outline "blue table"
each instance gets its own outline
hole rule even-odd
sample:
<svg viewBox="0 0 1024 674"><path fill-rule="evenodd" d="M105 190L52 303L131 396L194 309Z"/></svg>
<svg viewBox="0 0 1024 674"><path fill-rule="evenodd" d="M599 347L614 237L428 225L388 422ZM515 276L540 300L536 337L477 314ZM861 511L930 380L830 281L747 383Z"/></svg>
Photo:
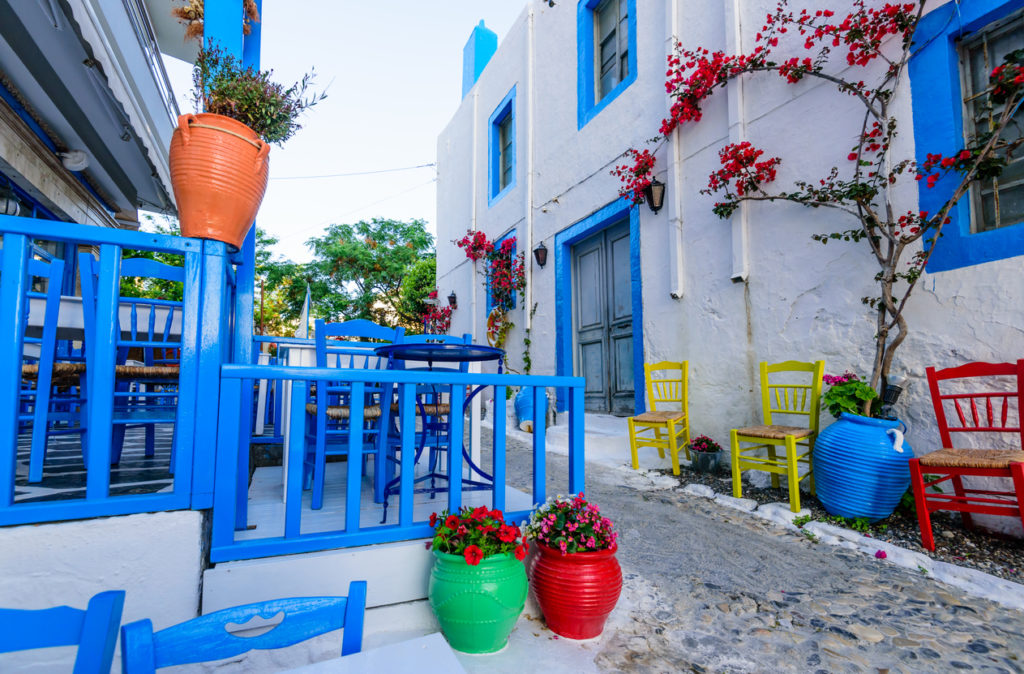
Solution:
<svg viewBox="0 0 1024 674"><path fill-rule="evenodd" d="M393 369L395 361L411 361L426 362L430 370L435 363L458 363L498 361L498 374L502 373L505 352L501 349L484 345L451 343L399 344L384 345L375 349L375 354L389 359L388 367ZM460 440L463 457L470 469L470 478L462 478L464 491L494 489L493 478L474 463L464 443ZM430 486L414 488L413 493L428 493L433 499L437 493L447 491L447 486L437 486L436 482L441 479L447 483L449 476L432 470L414 480L414 485L430 480ZM383 522L387 519L388 496L399 493L400 476L388 482L385 490ZM473 398L487 386L481 385L472 390L465 400L462 413L468 408ZM423 434L412 465L417 463L425 446L426 438ZM427 418L421 401L417 401L422 417ZM474 472L486 482L471 479ZM449 434L449 452L452 440Z"/></svg>

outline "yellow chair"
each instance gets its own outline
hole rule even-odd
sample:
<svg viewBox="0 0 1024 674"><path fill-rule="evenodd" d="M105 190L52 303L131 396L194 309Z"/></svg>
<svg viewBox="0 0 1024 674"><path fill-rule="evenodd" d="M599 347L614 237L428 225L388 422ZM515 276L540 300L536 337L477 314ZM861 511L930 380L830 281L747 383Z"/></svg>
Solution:
<svg viewBox="0 0 1024 674"><path fill-rule="evenodd" d="M645 374L648 398L651 410L628 419L633 469L639 469L638 447L657 447L660 457L664 458L666 448L670 453L674 474L679 475L679 449L683 448L688 461L690 433L688 411L688 361L678 362L665 361L653 364L645 364ZM666 407L677 407L680 409L663 409ZM667 375L656 377L655 373Z"/></svg>
<svg viewBox="0 0 1024 674"><path fill-rule="evenodd" d="M743 470L752 469L771 473L772 487L779 488L779 475L787 475L790 505L792 512L800 512L799 482L805 478L809 479L810 493L814 493L813 467L811 457L819 426L819 415L824 361L807 362L787 361L770 365L766 362L760 363L760 377L764 425L735 429L731 430L731 461L733 481L733 495L738 498L742 496L741 474ZM773 423L773 415L805 417L806 423L798 426L778 425ZM783 373L805 373L810 376L810 383L792 383L797 377ZM799 463L805 463L809 469L803 477L799 475ZM776 447L784 447L785 458L777 458ZM750 455L762 449L767 449L767 457ZM741 444L753 445L741 448Z"/></svg>

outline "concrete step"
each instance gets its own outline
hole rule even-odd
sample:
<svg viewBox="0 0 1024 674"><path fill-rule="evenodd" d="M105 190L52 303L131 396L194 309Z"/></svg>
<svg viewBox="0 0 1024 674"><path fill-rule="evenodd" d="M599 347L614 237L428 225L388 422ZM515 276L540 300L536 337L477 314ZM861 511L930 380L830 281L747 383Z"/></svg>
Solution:
<svg viewBox="0 0 1024 674"><path fill-rule="evenodd" d="M585 442L585 461L611 466L625 466L631 464L631 460L627 418L601 414L586 413L584 420ZM567 423L560 423L548 429L546 436L549 450L568 455L568 442L569 428ZM640 448L639 453L640 467L644 469L665 468L671 467L671 463L667 455L663 460L654 448ZM559 415L559 422L567 421L567 415Z"/></svg>

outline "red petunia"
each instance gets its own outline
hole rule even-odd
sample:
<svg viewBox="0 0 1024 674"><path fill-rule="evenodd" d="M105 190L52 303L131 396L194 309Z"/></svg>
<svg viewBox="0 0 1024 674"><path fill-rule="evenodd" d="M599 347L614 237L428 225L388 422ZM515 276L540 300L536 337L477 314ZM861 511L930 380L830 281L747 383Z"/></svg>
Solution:
<svg viewBox="0 0 1024 674"><path fill-rule="evenodd" d="M524 559L527 553L527 546L524 544L515 548L514 554L516 559L520 561Z"/></svg>
<svg viewBox="0 0 1024 674"><path fill-rule="evenodd" d="M499 540L503 542L514 542L518 538L519 530L515 527L504 525L503 524L498 533Z"/></svg>
<svg viewBox="0 0 1024 674"><path fill-rule="evenodd" d="M493 519L500 522L503 521L503 515L502 511L498 510L490 510L489 516Z"/></svg>
<svg viewBox="0 0 1024 674"><path fill-rule="evenodd" d="M489 512L486 506L479 506L472 511L470 515L472 519L479 521L488 516Z"/></svg>
<svg viewBox="0 0 1024 674"><path fill-rule="evenodd" d="M464 552L464 557L467 563L472 566L478 565L484 556L482 551L477 545L469 545Z"/></svg>
<svg viewBox="0 0 1024 674"><path fill-rule="evenodd" d="M459 518L453 515L449 515L445 521L445 527L451 529L457 529L459 525Z"/></svg>
<svg viewBox="0 0 1024 674"><path fill-rule="evenodd" d="M438 518L438 516L436 512L435 512L430 515L429 524L432 528L433 527L435 526Z"/></svg>

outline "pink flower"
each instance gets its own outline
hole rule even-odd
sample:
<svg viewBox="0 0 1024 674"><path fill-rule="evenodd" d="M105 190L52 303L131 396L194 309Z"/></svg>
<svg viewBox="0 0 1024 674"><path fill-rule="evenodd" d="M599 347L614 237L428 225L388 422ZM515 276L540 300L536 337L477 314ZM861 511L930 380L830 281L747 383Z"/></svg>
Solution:
<svg viewBox="0 0 1024 674"><path fill-rule="evenodd" d="M887 553L883 550L877 550L874 556L878 559L886 559L887 557Z"/></svg>

